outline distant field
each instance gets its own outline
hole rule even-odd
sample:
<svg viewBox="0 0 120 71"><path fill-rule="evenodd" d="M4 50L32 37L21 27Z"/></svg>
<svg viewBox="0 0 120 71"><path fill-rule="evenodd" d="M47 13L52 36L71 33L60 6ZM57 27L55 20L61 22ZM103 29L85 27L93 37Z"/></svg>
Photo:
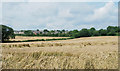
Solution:
<svg viewBox="0 0 120 71"><path fill-rule="evenodd" d="M40 37L34 36L36 37L26 36L16 36L15 39L10 39L10 41L17 41L30 40L43 39L54 39L65 38L69 38L67 37Z"/></svg>
<svg viewBox="0 0 120 71"><path fill-rule="evenodd" d="M65 40L47 41L28 42L10 43L4 43L2 44L3 52L2 50L3 58L3 68L22 68L27 69L31 68L36 69L34 68L41 69L39 68L44 69L117 69L118 67L118 37L116 36L103 36L101 37L89 37L73 39ZM26 39L32 39L37 37L26 37ZM48 37L41 37L44 38L50 38ZM49 37L52 38L57 38L55 37ZM16 38L21 38L19 37L18 37ZM22 36L21 39L23 38ZM39 38L41 38L40 36Z"/></svg>

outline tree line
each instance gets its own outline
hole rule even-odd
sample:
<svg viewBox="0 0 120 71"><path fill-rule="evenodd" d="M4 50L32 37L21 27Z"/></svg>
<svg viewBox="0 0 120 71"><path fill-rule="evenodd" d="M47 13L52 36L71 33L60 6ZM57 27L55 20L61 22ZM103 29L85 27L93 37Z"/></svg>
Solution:
<svg viewBox="0 0 120 71"><path fill-rule="evenodd" d="M50 31L46 29L42 32L44 33L40 33L35 35L32 31L33 30L25 30L27 31L21 30L24 31L24 34L18 34L21 36L45 36L60 37L66 37L77 38L84 37L99 36L120 36L120 32L119 34L120 30L120 27L116 26L109 26L105 29L103 29L97 30L93 27L89 29L84 28L80 30L74 30L65 32L67 31L65 30L57 30L57 33L55 33L55 30L52 30ZM7 41L11 38L15 38L16 35L14 34L14 30L10 27L4 25L0 25L0 41ZM39 31L38 28L37 31Z"/></svg>
<svg viewBox="0 0 120 71"><path fill-rule="evenodd" d="M28 30L24 31L24 34L20 34L18 35L25 36L44 36L59 37L70 37L75 38L84 37L99 36L119 36L120 34L117 32L120 32L120 27L116 26L109 26L105 29L103 29L97 30L93 27L89 29L85 28L84 28L80 30L74 30L70 31L62 30L50 30L50 31L46 29L42 31L44 32L42 33L43 32L35 34L31 31L33 30ZM38 28L37 31L39 31ZM58 33L55 33L56 32Z"/></svg>

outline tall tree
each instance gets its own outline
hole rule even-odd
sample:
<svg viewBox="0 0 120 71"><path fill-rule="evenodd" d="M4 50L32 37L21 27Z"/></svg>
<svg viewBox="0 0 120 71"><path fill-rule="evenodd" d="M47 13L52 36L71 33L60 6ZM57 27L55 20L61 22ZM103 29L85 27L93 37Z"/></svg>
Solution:
<svg viewBox="0 0 120 71"><path fill-rule="evenodd" d="M94 36L94 33L97 33L95 31L97 30L93 27L89 29L90 36Z"/></svg>
<svg viewBox="0 0 120 71"><path fill-rule="evenodd" d="M0 33L2 33L0 37L1 38L0 41L4 41L2 42L7 41L11 38L15 38L14 31L12 28L4 25L0 25L0 30L2 30L2 32Z"/></svg>
<svg viewBox="0 0 120 71"><path fill-rule="evenodd" d="M89 37L90 35L89 31L86 29L82 29L80 32L80 37Z"/></svg>
<svg viewBox="0 0 120 71"><path fill-rule="evenodd" d="M49 32L47 29L44 29L43 31L45 35Z"/></svg>

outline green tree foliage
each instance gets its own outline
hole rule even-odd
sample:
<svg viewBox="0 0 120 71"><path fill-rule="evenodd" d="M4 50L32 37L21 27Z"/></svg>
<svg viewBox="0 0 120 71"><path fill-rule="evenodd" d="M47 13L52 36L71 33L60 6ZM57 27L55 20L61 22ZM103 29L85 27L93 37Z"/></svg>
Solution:
<svg viewBox="0 0 120 71"><path fill-rule="evenodd" d="M107 34L107 30L101 29L99 30L100 36L106 36Z"/></svg>
<svg viewBox="0 0 120 71"><path fill-rule="evenodd" d="M80 34L79 33L76 33L72 34L72 37L75 38L79 38L80 36Z"/></svg>
<svg viewBox="0 0 120 71"><path fill-rule="evenodd" d="M97 30L93 27L89 29L90 36L93 36L97 33L95 31Z"/></svg>
<svg viewBox="0 0 120 71"><path fill-rule="evenodd" d="M94 31L92 36L99 36L99 34L100 36L99 31Z"/></svg>
<svg viewBox="0 0 120 71"><path fill-rule="evenodd" d="M120 33L120 28L116 26L115 27L113 26L109 26L108 25L107 30L108 35L113 36L118 34L119 31Z"/></svg>
<svg viewBox="0 0 120 71"><path fill-rule="evenodd" d="M80 35L78 36L83 37L89 37L90 35L89 31L86 29L82 29L79 33Z"/></svg>
<svg viewBox="0 0 120 71"><path fill-rule="evenodd" d="M50 32L46 29L43 30L45 31L43 31L45 36L48 36L46 35Z"/></svg>
<svg viewBox="0 0 120 71"><path fill-rule="evenodd" d="M36 30L39 31L39 29Z"/></svg>
<svg viewBox="0 0 120 71"><path fill-rule="evenodd" d="M115 36L116 34L115 30L112 29L109 33L108 31L108 35L111 36Z"/></svg>
<svg viewBox="0 0 120 71"><path fill-rule="evenodd" d="M71 31L71 34L73 38L79 38L80 37L79 32L78 30L75 30Z"/></svg>
<svg viewBox="0 0 120 71"><path fill-rule="evenodd" d="M119 28L117 26L113 27L115 26L108 26L107 28L107 32L110 32L114 30L116 32L118 32Z"/></svg>
<svg viewBox="0 0 120 71"><path fill-rule="evenodd" d="M24 31L24 34L27 36L33 35L33 32L30 30L26 30L28 31Z"/></svg>
<svg viewBox="0 0 120 71"><path fill-rule="evenodd" d="M79 30L75 30L67 31L63 29L64 30L50 30L44 29L43 32L41 32L36 35L34 33L34 36L45 36L60 37L70 37L75 38L84 37L99 36L114 36L118 35L119 37L120 34L117 32L120 32L120 27L114 26L108 26L107 29L103 29L97 30L93 27L89 29L84 29L86 28ZM26 35L33 36L33 35L32 31L28 30L29 31L25 31L23 30L25 34L23 35ZM39 29L37 29L37 32L39 32Z"/></svg>
<svg viewBox="0 0 120 71"><path fill-rule="evenodd" d="M1 31L2 29L1 33L2 33L0 37L2 37L1 40L2 42L7 41L11 38L15 38L14 31L12 28L4 25L0 25L1 30L0 28Z"/></svg>

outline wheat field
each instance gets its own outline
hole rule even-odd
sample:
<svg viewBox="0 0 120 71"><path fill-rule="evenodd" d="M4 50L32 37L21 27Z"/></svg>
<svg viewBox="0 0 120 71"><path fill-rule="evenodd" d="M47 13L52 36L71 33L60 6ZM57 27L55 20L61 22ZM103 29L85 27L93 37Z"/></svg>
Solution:
<svg viewBox="0 0 120 71"><path fill-rule="evenodd" d="M72 69L117 69L118 67L118 36L103 36L101 37L86 37L74 39L64 40L46 41L29 42L7 43L2 43L2 68L13 69L34 69Z"/></svg>
<svg viewBox="0 0 120 71"><path fill-rule="evenodd" d="M44 39L54 39L65 38L69 38L67 37L44 37L34 36L36 37L28 36L16 36L15 39L10 39L10 41L18 41L31 40Z"/></svg>

